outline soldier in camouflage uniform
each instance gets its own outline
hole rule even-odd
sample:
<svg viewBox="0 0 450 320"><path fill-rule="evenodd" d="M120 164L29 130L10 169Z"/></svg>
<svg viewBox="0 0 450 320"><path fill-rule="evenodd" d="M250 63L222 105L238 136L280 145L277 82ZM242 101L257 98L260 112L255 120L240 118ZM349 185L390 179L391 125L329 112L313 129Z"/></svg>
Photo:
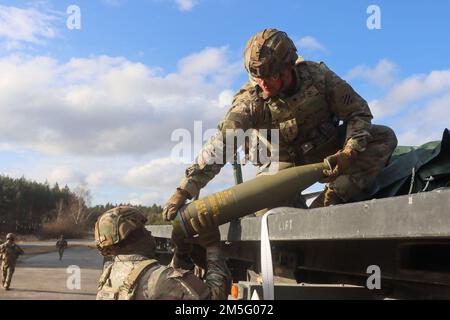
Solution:
<svg viewBox="0 0 450 320"><path fill-rule="evenodd" d="M184 178L175 192L164 207L163 216L166 220L172 220L185 201L196 197L204 186L219 173L224 164L210 161L216 157L230 130L267 129L279 129L279 163L258 163L261 169L259 173L272 172L296 166L326 161L330 164L330 170L323 171L327 177L323 182L328 183L324 191L312 204L312 208L334 205L351 201L352 197L371 184L388 161L397 144L395 133L390 128L371 124L372 114L366 101L354 91L352 87L327 67L323 62L319 63L304 60L298 57L296 47L286 33L273 29L265 29L252 37L247 44L244 55L245 67L249 74L249 82L243 86L235 96L230 109L218 126L220 132L204 145L195 163L187 169ZM233 160L233 155L225 154L225 161Z"/></svg>
<svg viewBox="0 0 450 320"><path fill-rule="evenodd" d="M150 232L144 228L147 220L141 212L134 208L122 206L109 210L98 219L95 229L95 236L97 247L104 256L114 256L114 260L106 265L99 281L97 300L168 300L227 299L231 284L231 276L221 252L220 245L220 235L217 227L212 225L209 220L202 219L202 222L196 224L200 244L206 247L207 257L207 273L204 282L191 271L162 265L155 259L155 242Z"/></svg>
<svg viewBox="0 0 450 320"><path fill-rule="evenodd" d="M58 248L59 260L62 260L63 255L65 250L68 246L68 244L64 237L64 235L62 235L61 234L60 239L58 239L56 243L56 247Z"/></svg>
<svg viewBox="0 0 450 320"><path fill-rule="evenodd" d="M9 290L13 274L14 274L16 263L19 256L20 255L24 254L24 252L15 242L15 238L14 234L10 233L6 237L6 242L0 246L0 253L3 259L2 264L2 285L5 290Z"/></svg>

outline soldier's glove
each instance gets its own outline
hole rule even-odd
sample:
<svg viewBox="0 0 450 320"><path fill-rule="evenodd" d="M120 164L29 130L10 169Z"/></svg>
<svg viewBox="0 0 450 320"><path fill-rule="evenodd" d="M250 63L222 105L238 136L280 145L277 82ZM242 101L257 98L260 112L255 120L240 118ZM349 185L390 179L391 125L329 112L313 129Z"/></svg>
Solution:
<svg viewBox="0 0 450 320"><path fill-rule="evenodd" d="M193 228L198 234L198 240L200 245L206 248L214 246L220 246L220 233L216 217L212 214L208 212L198 213L198 219L191 218L191 224Z"/></svg>
<svg viewBox="0 0 450 320"><path fill-rule="evenodd" d="M191 198L188 192L179 188L177 188L176 192L172 195L165 205L163 209L162 215L164 220L167 221L171 221L175 218L178 211L181 207L185 204L186 200Z"/></svg>
<svg viewBox="0 0 450 320"><path fill-rule="evenodd" d="M340 175L346 173L350 169L357 154L358 153L350 148L347 145L344 149L339 151L335 154L326 158L325 161L329 166L331 168L328 170L324 170L324 173L327 178L323 182L329 182L333 181Z"/></svg>
<svg viewBox="0 0 450 320"><path fill-rule="evenodd" d="M171 239L176 251L175 252L179 254L190 254L192 247L192 245L188 240L183 234L179 234L172 231Z"/></svg>
<svg viewBox="0 0 450 320"><path fill-rule="evenodd" d="M171 265L175 268L178 268L187 270L191 270L194 266L190 257L191 252L192 248L192 244L187 241L186 237L182 234L177 234L172 231L171 239L174 246L175 250Z"/></svg>

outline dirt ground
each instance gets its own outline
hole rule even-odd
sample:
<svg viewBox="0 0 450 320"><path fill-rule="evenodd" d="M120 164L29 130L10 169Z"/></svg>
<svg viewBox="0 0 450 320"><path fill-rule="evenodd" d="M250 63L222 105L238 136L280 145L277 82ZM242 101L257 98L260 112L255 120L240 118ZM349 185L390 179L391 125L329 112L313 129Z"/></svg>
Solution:
<svg viewBox="0 0 450 320"><path fill-rule="evenodd" d="M55 242L44 242L18 243L25 250L25 255L20 257L11 284L11 291L6 291L0 288L0 300L94 300L96 293L97 283L101 273L103 258L93 246L92 241L83 240L75 241L69 241L69 247L64 253L63 259L60 262L55 246Z"/></svg>

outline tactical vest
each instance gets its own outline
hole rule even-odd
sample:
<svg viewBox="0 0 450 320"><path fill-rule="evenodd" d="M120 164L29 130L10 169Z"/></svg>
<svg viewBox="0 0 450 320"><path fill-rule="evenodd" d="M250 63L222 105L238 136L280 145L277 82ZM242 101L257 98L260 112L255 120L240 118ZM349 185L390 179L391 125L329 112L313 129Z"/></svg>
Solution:
<svg viewBox="0 0 450 320"><path fill-rule="evenodd" d="M339 140L338 123L329 107L324 91L325 89L316 84L305 62L301 62L296 65L297 90L293 95L276 97L265 100L265 107L270 111L270 123L267 122L257 127L262 127L274 129L279 129L280 137L280 161L300 164L324 161L325 157L336 152L339 148Z"/></svg>
<svg viewBox="0 0 450 320"><path fill-rule="evenodd" d="M17 251L18 251L17 247L15 243L9 244L10 243L6 243L4 246L3 257L3 263L6 265L15 265L16 262L18 257Z"/></svg>
<svg viewBox="0 0 450 320"><path fill-rule="evenodd" d="M111 263L104 271L99 281L97 297L98 300L123 300L146 299L177 299L200 300L205 300L210 298L210 293L208 287L197 277L191 271L174 269L169 266L163 266L159 264L157 260L150 259L136 262L134 267L120 286L114 287L110 282L111 273L114 263ZM140 282L145 274L149 275L148 279L143 279L149 282L144 284L144 292L137 292L138 287Z"/></svg>
<svg viewBox="0 0 450 320"><path fill-rule="evenodd" d="M121 286L117 287L112 286L110 279L111 273L114 263L112 263L106 267L99 280L97 298L99 300L132 300L135 298L137 286L142 275L148 270L153 269L157 272L161 273L165 268L159 264L157 260L151 259L150 259L137 262L132 270L128 275Z"/></svg>
<svg viewBox="0 0 450 320"><path fill-rule="evenodd" d="M59 240L58 242L57 240L56 246L59 248L66 248L67 246L68 245L66 240Z"/></svg>

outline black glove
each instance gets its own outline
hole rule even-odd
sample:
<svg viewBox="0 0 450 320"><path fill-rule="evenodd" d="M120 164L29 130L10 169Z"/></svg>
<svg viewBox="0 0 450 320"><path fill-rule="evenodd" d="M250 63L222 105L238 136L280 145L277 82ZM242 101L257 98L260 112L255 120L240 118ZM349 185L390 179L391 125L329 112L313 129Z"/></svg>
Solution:
<svg viewBox="0 0 450 320"><path fill-rule="evenodd" d="M171 239L174 246L175 250L171 265L175 268L178 268L187 270L191 270L194 266L190 256L192 249L192 244L188 242L185 236L181 234L177 234L172 231Z"/></svg>

